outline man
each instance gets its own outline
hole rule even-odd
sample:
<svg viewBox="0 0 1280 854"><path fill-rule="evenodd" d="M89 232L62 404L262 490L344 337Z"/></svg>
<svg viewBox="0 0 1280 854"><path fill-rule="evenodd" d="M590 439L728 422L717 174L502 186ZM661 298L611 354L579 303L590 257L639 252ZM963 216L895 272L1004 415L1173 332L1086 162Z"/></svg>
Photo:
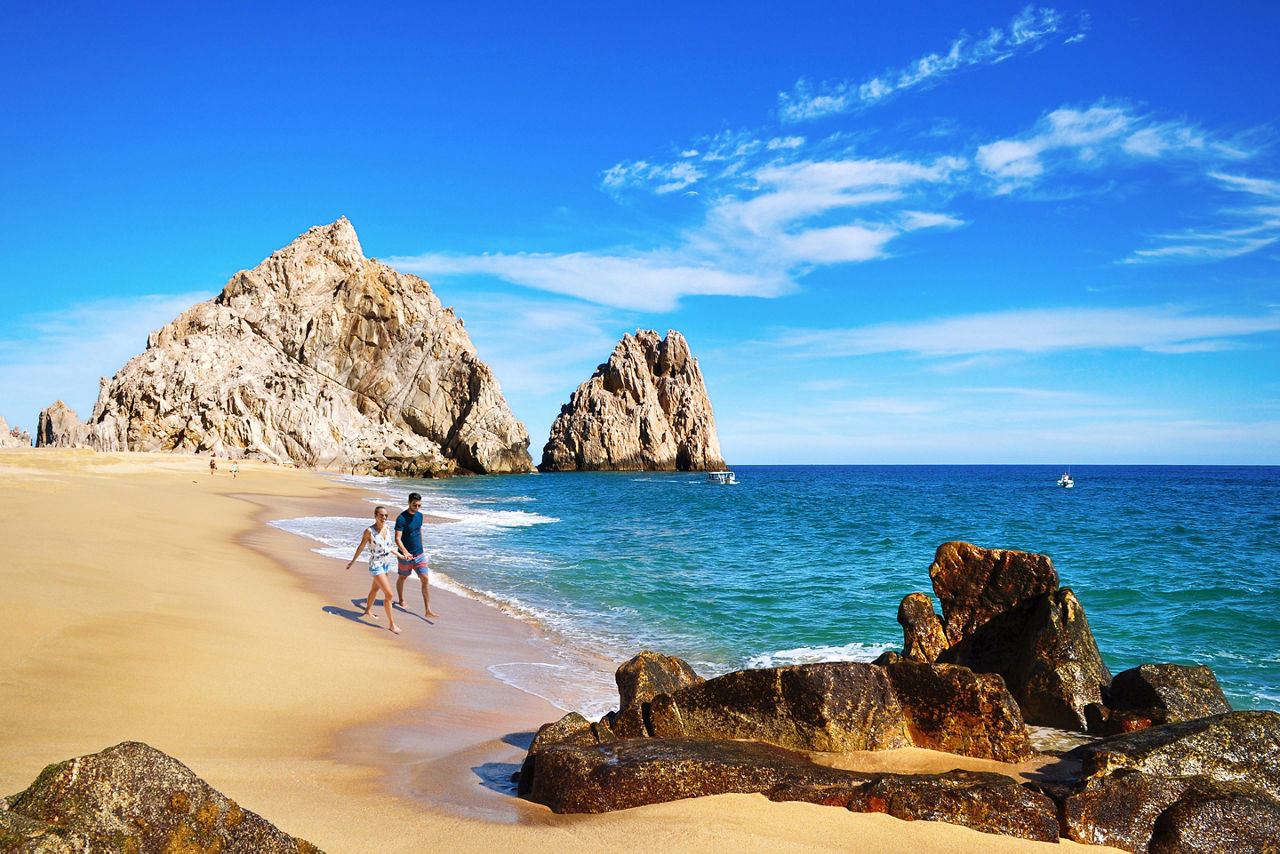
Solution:
<svg viewBox="0 0 1280 854"><path fill-rule="evenodd" d="M398 515L395 525L395 539L402 552L412 556L410 559L398 558L398 576L396 586L398 603L401 608L405 608L404 595L403 591L406 579L413 573L417 573L420 581L426 617L439 617L429 607L429 569L422 545L421 530L423 517L419 510L421 503L421 495L415 492L409 494L407 509Z"/></svg>

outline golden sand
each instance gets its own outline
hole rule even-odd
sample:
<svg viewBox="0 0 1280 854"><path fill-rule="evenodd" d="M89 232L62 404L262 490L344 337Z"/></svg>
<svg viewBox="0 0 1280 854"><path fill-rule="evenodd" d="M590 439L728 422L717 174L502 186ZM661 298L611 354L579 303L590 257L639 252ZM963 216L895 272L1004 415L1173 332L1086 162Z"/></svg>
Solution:
<svg viewBox="0 0 1280 854"><path fill-rule="evenodd" d="M800 803L774 804L759 795L728 795L664 804L597 816L556 816L483 782L521 760L520 737L564 712L500 682L485 669L491 664L536 658L538 631L478 602L433 590L432 605L442 618L427 622L413 580L405 589L412 614L399 616L400 637L355 616L370 581L364 568L313 554L307 541L264 525L270 519L317 515L371 516L365 495L310 472L242 461L235 481L225 469L211 476L205 459L187 456L17 449L0 451L0 602L0 795L20 792L46 765L129 740L143 741L177 758L242 806L330 852L526 851L531 852L676 851L1059 852L1084 846L1025 842L932 822L911 822Z"/></svg>

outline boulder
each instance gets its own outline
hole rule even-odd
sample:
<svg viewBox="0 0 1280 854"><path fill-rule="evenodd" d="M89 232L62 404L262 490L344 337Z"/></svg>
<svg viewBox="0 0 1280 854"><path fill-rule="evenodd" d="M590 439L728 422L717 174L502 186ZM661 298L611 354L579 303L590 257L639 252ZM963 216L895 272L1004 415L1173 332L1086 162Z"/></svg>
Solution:
<svg viewBox="0 0 1280 854"><path fill-rule="evenodd" d="M543 471L611 470L712 471L726 468L720 449L711 406L700 369L681 333L671 330L661 339L655 330L638 330L634 336L625 334L606 363L599 366L590 378L578 387L553 424L538 468Z"/></svg>
<svg viewBox="0 0 1280 854"><path fill-rule="evenodd" d="M645 720L650 702L660 694L670 694L684 687L704 682L688 663L676 657L663 655L645 650L621 665L615 672L615 680L619 690L620 707L612 722L613 732L620 738L642 737L651 734Z"/></svg>
<svg viewBox="0 0 1280 854"><path fill-rule="evenodd" d="M969 636L979 627L996 617L1035 597L1058 590L1058 576L1048 556L1004 549L985 549L964 542L952 541L938 547L929 574L943 614L944 628L948 641L952 645Z"/></svg>
<svg viewBox="0 0 1280 854"><path fill-rule="evenodd" d="M953 770L944 774L886 774L858 788L852 795L846 808L856 812L882 812L899 819L939 821L963 826L982 832L1046 842L1056 842L1060 835L1054 801L1000 773Z"/></svg>
<svg viewBox="0 0 1280 854"><path fill-rule="evenodd" d="M914 746L1001 761L1020 761L1032 755L1030 743L1017 706L998 675L974 673L966 668L901 661L886 666L855 662L831 662L734 672L654 698L649 705L649 731L656 737L688 737L756 740L796 750L841 752Z"/></svg>
<svg viewBox="0 0 1280 854"><path fill-rule="evenodd" d="M711 794L763 792L784 782L796 785L835 785L849 780L852 774L812 763L806 757L783 748L758 742L684 738L648 738L617 741L593 746L555 745L538 752L534 775L526 787L528 798L558 813L597 813Z"/></svg>
<svg viewBox="0 0 1280 854"><path fill-rule="evenodd" d="M1191 787L1193 778L1159 776L1128 769L1086 780L1080 788L1066 796L1063 801L1061 832L1063 836L1079 843L1110 846L1139 854L1145 854L1157 819Z"/></svg>
<svg viewBox="0 0 1280 854"><path fill-rule="evenodd" d="M950 647L939 654L938 661L962 665L979 672L1001 674L1020 706L1025 723L1085 732L1090 722L1085 710L1092 704L1102 707L1104 691L1112 676L1102 659L1081 604L1069 587L1058 589L1058 577L1048 556L997 549L984 549L965 543L952 542L940 545L929 571L944 614L944 627Z"/></svg>
<svg viewBox="0 0 1280 854"><path fill-rule="evenodd" d="M1018 762L1032 757L1033 751L1021 712L998 674L978 674L967 668L941 664L929 664L904 660L884 667L914 746L966 756L1006 762Z"/></svg>
<svg viewBox="0 0 1280 854"><path fill-rule="evenodd" d="M215 790L180 762L145 744L129 741L97 753L48 766L27 790L9 799L9 810L0 826L0 840L19 834L26 838L50 840L50 846L16 850L58 850L63 840L78 850L137 852L196 851L257 852L265 854L310 854L319 850L308 842L292 837Z"/></svg>
<svg viewBox="0 0 1280 854"><path fill-rule="evenodd" d="M1147 850L1151 854L1217 854L1224 851L1233 854L1274 854L1280 850L1280 802L1266 796L1252 786L1199 781L1156 820Z"/></svg>
<svg viewBox="0 0 1280 854"><path fill-rule="evenodd" d="M868 663L830 662L734 672L654 698L650 706L652 733L657 737L687 737L756 740L791 749L836 752L904 747L912 744L903 713L884 669Z"/></svg>
<svg viewBox="0 0 1280 854"><path fill-rule="evenodd" d="M1144 664L1116 675L1110 685L1108 704L1114 717L1117 712L1150 720L1152 725L1181 722L1228 712L1232 710L1212 670L1204 665Z"/></svg>
<svg viewBox="0 0 1280 854"><path fill-rule="evenodd" d="M458 316L442 305L426 282L365 257L354 229L344 217L329 225L314 227L252 269L235 274L215 299L192 307L149 337L146 350L129 361L111 380L104 380L92 414L84 425L59 404L42 413L38 444L81 445L105 451L166 451L254 457L357 472L420 476L533 471L525 428L511 412L489 367L479 358Z"/></svg>
<svg viewBox="0 0 1280 854"><path fill-rule="evenodd" d="M819 766L800 754L759 742L675 738L629 739L593 747L558 745L542 750L527 796L559 813L597 813L705 795L732 793L763 793L773 801L799 801L840 806L854 811L886 813L905 820L929 820L949 822L983 831L1043 841L1058 839L1054 802L1000 774L960 771L931 775L870 774Z"/></svg>
<svg viewBox="0 0 1280 854"><path fill-rule="evenodd" d="M897 618L904 631L904 647L902 655L906 659L928 663L937 661L939 656L950 646L941 620L935 612L932 599L924 593L916 592L904 597L899 607Z"/></svg>
<svg viewBox="0 0 1280 854"><path fill-rule="evenodd" d="M1068 755L1080 761L1084 778L1103 777L1130 769L1156 776L1171 777L1202 776L1221 783L1243 782L1256 787L1273 799L1280 799L1280 711L1236 711L1193 720L1153 727L1111 737L1075 748Z"/></svg>

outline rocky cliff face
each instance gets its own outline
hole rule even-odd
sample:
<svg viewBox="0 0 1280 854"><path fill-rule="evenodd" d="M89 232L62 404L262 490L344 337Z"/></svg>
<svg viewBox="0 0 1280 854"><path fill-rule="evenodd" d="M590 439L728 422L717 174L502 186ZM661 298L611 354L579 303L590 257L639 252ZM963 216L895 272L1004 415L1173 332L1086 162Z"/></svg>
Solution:
<svg viewBox="0 0 1280 854"><path fill-rule="evenodd" d="M693 471L724 469L712 409L698 364L681 333L671 330L663 340L655 331L643 330L623 337L606 364L600 365L590 379L579 387L554 423L539 468L544 471L597 470L670 470Z"/></svg>
<svg viewBox="0 0 1280 854"><path fill-rule="evenodd" d="M150 336L146 350L128 362L110 381L104 379L94 411L84 426L59 404L41 413L40 444L89 446L101 450L212 452L233 457L249 455L319 467L405 475L437 475L533 471L526 430L513 416L490 369L479 359L459 317L442 306L425 281L365 258L352 225L344 218L328 226L314 227L252 269L235 274L217 298L193 307Z"/></svg>

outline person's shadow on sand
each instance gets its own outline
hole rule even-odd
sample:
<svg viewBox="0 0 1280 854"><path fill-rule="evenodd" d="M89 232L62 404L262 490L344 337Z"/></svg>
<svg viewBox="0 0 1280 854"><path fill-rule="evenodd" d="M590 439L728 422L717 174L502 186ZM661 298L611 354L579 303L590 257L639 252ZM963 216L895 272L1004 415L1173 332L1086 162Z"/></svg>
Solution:
<svg viewBox="0 0 1280 854"><path fill-rule="evenodd" d="M383 607L381 599L375 601L373 607L375 616L367 616L363 614L366 598L357 598L350 600L353 609L332 605L323 606L322 611L329 614L336 615L360 624L378 627L382 626L385 620L379 613ZM403 616L414 616L427 623L434 625L434 620L396 605L397 619Z"/></svg>

